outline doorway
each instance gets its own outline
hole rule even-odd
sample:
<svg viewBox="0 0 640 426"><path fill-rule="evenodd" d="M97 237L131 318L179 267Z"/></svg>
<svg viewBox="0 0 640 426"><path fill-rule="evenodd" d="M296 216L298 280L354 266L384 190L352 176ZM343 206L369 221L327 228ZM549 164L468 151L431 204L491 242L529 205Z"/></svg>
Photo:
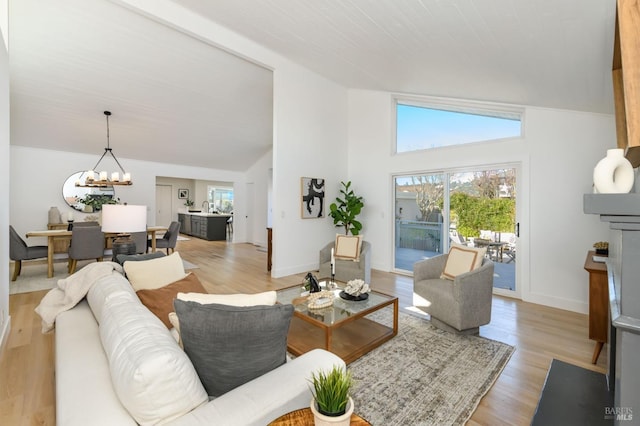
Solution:
<svg viewBox="0 0 640 426"><path fill-rule="evenodd" d="M156 208L155 221L156 225L163 226L167 226L171 223L173 219L172 212L172 187L169 185L156 185Z"/></svg>
<svg viewBox="0 0 640 426"><path fill-rule="evenodd" d="M454 170L441 172L394 176L395 200L394 237L394 270L403 273L412 273L414 262L447 253L452 243L487 248L487 257L494 261L494 288L497 292L515 295L517 291L517 251L519 226L516 215L517 165L508 165L458 171Z"/></svg>

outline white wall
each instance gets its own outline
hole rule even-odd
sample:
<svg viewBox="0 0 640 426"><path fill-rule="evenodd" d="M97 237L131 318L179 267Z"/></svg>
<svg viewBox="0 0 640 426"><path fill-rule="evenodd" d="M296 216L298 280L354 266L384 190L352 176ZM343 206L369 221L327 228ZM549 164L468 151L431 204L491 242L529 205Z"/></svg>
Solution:
<svg viewBox="0 0 640 426"><path fill-rule="evenodd" d="M259 246L267 246L267 233L266 229L268 220L268 211L271 203L269 199L270 193L270 183L273 164L273 149L266 153L246 172L246 182L253 185L253 197L252 204L254 207L249 213L249 219L251 223L247 228L252 233L247 236L247 241ZM264 210L262 206L268 206Z"/></svg>
<svg viewBox="0 0 640 426"><path fill-rule="evenodd" d="M80 170L86 169L92 165L100 154L90 155L15 146L10 149L11 166L10 207L10 222L22 236L30 230L46 229L48 209L52 206L57 206L63 215L73 211L75 220L83 220L84 213L78 212L67 206L62 197L62 185L68 176ZM155 189L157 174L204 181L240 182L239 189L235 194L238 208L242 212L244 208L244 174L237 172L134 160L121 158L120 161L132 175L133 184L129 187L116 187L116 196L123 202L148 206L148 225L155 225ZM47 243L43 240L26 241L31 245ZM239 230L245 226L240 219Z"/></svg>
<svg viewBox="0 0 640 426"><path fill-rule="evenodd" d="M150 2L143 0L110 0L180 30L273 70L274 77L273 198L273 264L272 275L277 277L318 268L318 250L334 237L336 231L329 219L301 220L300 215L300 178L304 176L326 178L326 200L330 201L337 195L340 181L345 179L347 174L347 93L346 89L223 27L169 1L161 0ZM245 216L236 210L234 220ZM255 226L255 232L261 231Z"/></svg>
<svg viewBox="0 0 640 426"><path fill-rule="evenodd" d="M526 107L524 118L525 137L517 140L475 144L392 156L394 110L392 93L352 90L349 94L349 176L356 190L366 199L362 216L365 238L372 243L372 263L374 268L388 271L392 269L392 227L394 214L392 175L397 174L495 164L520 163L522 172L518 178L518 218L522 225L519 252L521 274L519 282L524 300L580 312L588 312L588 277L583 268L584 259L593 242L607 239L607 228L596 216L582 214L582 195L591 191L593 166L606 154L606 149L615 147L614 116Z"/></svg>
<svg viewBox="0 0 640 426"><path fill-rule="evenodd" d="M10 133L9 128L10 118L9 71L9 61L6 48L7 12L7 0L0 0L0 27L2 27L2 42L0 48L0 200L4 200L0 204L0 241L0 349L2 347L8 334L10 321L9 314L9 242L8 236L9 222L9 186L10 176L9 169Z"/></svg>
<svg viewBox="0 0 640 426"><path fill-rule="evenodd" d="M340 181L347 179L347 90L330 82L292 66L274 71L275 83L275 112L278 117L274 142L274 193L273 216L274 262L272 275L279 277L318 268L319 249L335 238L336 231L328 214L328 205L324 205L325 217L317 219L301 219L301 177L325 178L325 203L329 204L339 193Z"/></svg>

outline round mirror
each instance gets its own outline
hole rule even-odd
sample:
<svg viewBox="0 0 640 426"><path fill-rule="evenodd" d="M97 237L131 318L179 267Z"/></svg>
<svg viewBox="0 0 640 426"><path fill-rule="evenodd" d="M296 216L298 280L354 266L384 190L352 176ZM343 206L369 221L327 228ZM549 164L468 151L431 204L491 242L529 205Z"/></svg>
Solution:
<svg viewBox="0 0 640 426"><path fill-rule="evenodd" d="M115 191L113 187L80 187L75 185L76 181L79 181L84 173L82 171L73 174L66 179L62 191L65 202L71 207L78 211L89 213L93 213L101 210L103 204L114 204L118 201L115 197Z"/></svg>

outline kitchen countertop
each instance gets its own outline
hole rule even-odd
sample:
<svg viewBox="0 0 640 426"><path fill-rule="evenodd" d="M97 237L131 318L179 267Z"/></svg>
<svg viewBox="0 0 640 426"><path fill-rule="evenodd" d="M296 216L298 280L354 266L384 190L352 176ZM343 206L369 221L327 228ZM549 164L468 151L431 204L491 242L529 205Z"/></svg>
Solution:
<svg viewBox="0 0 640 426"><path fill-rule="evenodd" d="M213 213L193 212L181 212L180 214L205 217L230 217L233 215L229 214L221 214Z"/></svg>

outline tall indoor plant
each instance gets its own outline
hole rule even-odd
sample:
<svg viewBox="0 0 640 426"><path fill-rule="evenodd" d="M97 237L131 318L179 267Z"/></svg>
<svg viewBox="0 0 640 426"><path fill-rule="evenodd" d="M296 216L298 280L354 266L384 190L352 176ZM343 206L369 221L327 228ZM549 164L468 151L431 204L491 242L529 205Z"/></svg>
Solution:
<svg viewBox="0 0 640 426"><path fill-rule="evenodd" d="M312 386L311 390L313 397L310 406L313 413L316 426L328 426L349 425L351 416L354 410L354 404L350 394L353 383L351 372L344 367L335 366L328 372L320 371L312 374L311 382Z"/></svg>
<svg viewBox="0 0 640 426"><path fill-rule="evenodd" d="M351 188L351 181L346 182L341 182L343 187L340 191L342 198L337 197L335 202L330 205L330 209L329 216L333 218L334 225L339 226L343 226L345 229L345 234L348 235L350 231L352 235L358 235L362 228L362 225L356 218L360 213L364 206L363 197L356 195Z"/></svg>

